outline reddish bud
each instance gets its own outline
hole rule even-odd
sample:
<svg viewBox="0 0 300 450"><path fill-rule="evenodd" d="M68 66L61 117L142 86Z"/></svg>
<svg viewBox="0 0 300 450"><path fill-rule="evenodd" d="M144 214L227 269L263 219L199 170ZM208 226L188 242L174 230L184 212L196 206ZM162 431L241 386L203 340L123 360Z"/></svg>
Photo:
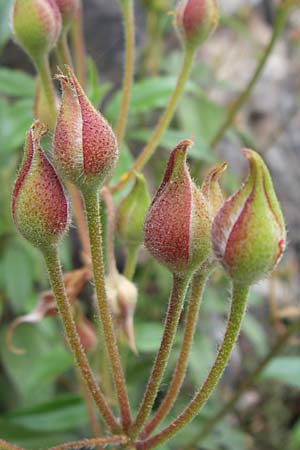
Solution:
<svg viewBox="0 0 300 450"><path fill-rule="evenodd" d="M12 212L15 224L22 235L35 246L44 249L58 242L66 230L68 225L68 203L62 186L55 172L53 167L45 155L40 145L40 139L46 132L45 128L40 122L36 121L27 134L24 151L24 157L14 187L12 199Z"/></svg>
<svg viewBox="0 0 300 450"><path fill-rule="evenodd" d="M62 20L63 30L67 30L71 24L77 13L80 5L79 0L55 0L61 14Z"/></svg>
<svg viewBox="0 0 300 450"><path fill-rule="evenodd" d="M212 218L214 217L224 202L224 198L222 190L219 183L219 179L222 174L227 168L227 164L225 161L224 163L217 165L211 169L204 180L202 185L201 190L206 199L208 203L210 213Z"/></svg>
<svg viewBox="0 0 300 450"><path fill-rule="evenodd" d="M261 157L255 151L244 149L245 157L249 160L250 172L248 179L238 192L229 198L223 205L214 219L212 230L213 247L216 255L231 278L237 282L249 285L264 277L274 269L281 257L286 245L286 234L285 225L280 206L276 197L269 172Z"/></svg>
<svg viewBox="0 0 300 450"><path fill-rule="evenodd" d="M61 31L61 18L59 10L54 0L16 0L14 4L12 20L14 33L19 44L35 62L48 54L54 47Z"/></svg>
<svg viewBox="0 0 300 450"><path fill-rule="evenodd" d="M171 154L163 180L153 200L147 215L144 228L144 236L145 244L150 253L173 272L180 274L192 272L198 268L208 256L211 248L210 239L210 232L211 226L207 202L201 192L192 181L189 172L186 162L186 151L193 141L185 140L178 144Z"/></svg>
<svg viewBox="0 0 300 450"><path fill-rule="evenodd" d="M218 8L216 0L181 0L176 10L176 25L180 35L184 43L187 47L196 48L201 45L214 30L218 22Z"/></svg>
<svg viewBox="0 0 300 450"><path fill-rule="evenodd" d="M61 83L63 94L60 110L58 115L54 138L54 145L53 150L55 163L62 177L71 181L81 190L98 189L105 180L112 172L117 160L118 154L117 140L111 128L105 119L93 106L88 99L70 67L66 67L68 77L61 74L57 76Z"/></svg>

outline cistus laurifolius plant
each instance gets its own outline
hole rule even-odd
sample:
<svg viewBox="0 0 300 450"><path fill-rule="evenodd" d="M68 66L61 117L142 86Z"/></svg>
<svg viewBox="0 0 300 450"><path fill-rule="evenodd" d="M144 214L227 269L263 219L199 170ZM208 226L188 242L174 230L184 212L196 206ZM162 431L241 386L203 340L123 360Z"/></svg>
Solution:
<svg viewBox="0 0 300 450"><path fill-rule="evenodd" d="M62 22L61 21L61 15L55 0L16 0L13 7L12 18L13 29L16 39L21 46L36 63L39 60L49 53L55 46L61 31Z"/></svg>
<svg viewBox="0 0 300 450"><path fill-rule="evenodd" d="M63 178L70 181L81 190L98 189L107 177L111 175L117 161L118 155L118 147L116 138L110 126L104 117L93 106L87 97L70 67L66 67L67 72L67 76L61 74L56 77L60 80L62 91L62 99L55 129L53 145L53 153L55 164Z"/></svg>
<svg viewBox="0 0 300 450"><path fill-rule="evenodd" d="M284 251L286 244L286 232L284 220L273 186L268 169L259 154L246 148L243 155L249 160L250 170L249 176L242 188L225 202L214 219L212 230L212 239L214 252L231 278L237 282L248 284L254 283L266 276L276 267Z"/></svg>
<svg viewBox="0 0 300 450"><path fill-rule="evenodd" d="M175 11L175 23L183 44L184 57L175 88L149 140L130 168L111 186L110 182L124 138L134 71L134 4L132 0L120 0L125 29L126 53L121 105L115 133L103 115L95 109L85 92L84 44L81 31L81 0L15 0L12 19L16 39L32 59L39 74L41 93L36 100L36 115L43 116L54 132L52 151L48 160L39 143L46 129L39 121L33 124L26 136L24 158L13 189L12 210L14 221L21 234L43 253L52 291L74 361L88 392L85 396L91 413L90 397L98 408L91 421L95 425L100 414L103 425L103 437L70 443L70 449L89 445L103 448L110 444L132 450L150 450L168 440L192 420L209 399L227 364L239 333L251 285L271 272L279 261L286 246L286 234L284 221L268 170L260 156L252 150L244 150L250 165L249 177L236 194L226 200L218 181L227 164L219 164L209 170L200 190L192 179L187 164L187 151L193 142L188 139L182 140L171 153L162 181L151 203L145 179L140 172L153 154L172 119L198 49L215 28L218 21L218 9L216 0L180 0ZM172 272L172 283L161 341L137 413L133 417L122 357L118 329L124 331L133 350L135 346L133 317L140 293L133 281L139 248L144 244L151 255ZM230 308L225 334L208 375L185 408L179 415L157 433L153 433L158 424L168 416L183 385L203 294L208 278L219 260L232 284ZM86 354L97 346L95 330L83 314L78 327L72 304L80 292L62 272L59 254L59 244L69 225L69 204L60 178L65 182L71 195L75 219L84 250L83 267L95 291L93 307L101 328L100 346L106 356L100 361L104 376L95 372ZM158 409L153 408L160 388L183 310L185 317L178 358L171 382ZM122 274L116 263L114 255L114 233L116 229L126 250L126 261ZM53 74L49 65L49 54L53 49L62 66L57 76L62 92L58 109L56 103L60 91L53 86ZM100 195L104 197L108 219L106 248L102 244L102 223L100 213ZM136 181L115 210L114 197L134 176ZM106 268L103 255L105 249L108 263ZM108 377L112 379L111 385L104 384ZM69 41L74 51L69 54ZM54 449L68 448L65 444Z"/></svg>
<svg viewBox="0 0 300 450"><path fill-rule="evenodd" d="M12 212L14 221L20 233L36 247L43 248L57 244L65 232L68 226L69 206L64 190L52 165L46 156L40 144L41 137L46 133L46 129L41 123L37 121L32 126L27 134L25 143L23 160L14 186L12 198Z"/></svg>

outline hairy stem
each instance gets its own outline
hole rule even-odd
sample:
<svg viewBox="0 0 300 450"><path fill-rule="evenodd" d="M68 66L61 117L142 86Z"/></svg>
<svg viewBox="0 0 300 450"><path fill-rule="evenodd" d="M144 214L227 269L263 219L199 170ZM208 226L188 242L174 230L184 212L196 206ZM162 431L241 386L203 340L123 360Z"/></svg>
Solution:
<svg viewBox="0 0 300 450"><path fill-rule="evenodd" d="M84 39L83 24L83 19L82 4L81 0L80 1L80 5L75 19L72 24L70 32L73 55L74 59L75 71L77 77L81 85L85 87L86 81L86 52Z"/></svg>
<svg viewBox="0 0 300 450"><path fill-rule="evenodd" d="M136 246L130 246L128 247L127 248L127 253L124 271L124 275L127 279L132 280L133 277L135 272L137 260L138 252L139 248Z"/></svg>
<svg viewBox="0 0 300 450"><path fill-rule="evenodd" d="M52 81L48 58L49 57L45 56L35 61L36 68L39 75L41 81L41 85L48 103L52 123L55 124L56 116L57 113L56 108L56 101L54 87Z"/></svg>
<svg viewBox="0 0 300 450"><path fill-rule="evenodd" d="M133 0L120 0L123 16L125 39L125 62L123 82L122 90L123 92L119 114L116 127L116 137L120 148L121 146L125 132L129 108L134 72L135 48L135 24Z"/></svg>
<svg viewBox="0 0 300 450"><path fill-rule="evenodd" d="M49 450L63 450L74 449L85 448L88 446L95 446L102 445L106 447L107 445L112 444L125 444L127 441L127 437L123 435L115 435L117 436L105 437L104 438L88 439L84 440L65 444L53 447Z"/></svg>
<svg viewBox="0 0 300 450"><path fill-rule="evenodd" d="M178 432L192 420L199 412L201 408L207 401L217 384L227 364L235 343L237 339L246 308L247 299L249 291L249 287L243 285L233 284L231 308L223 341L219 350L215 361L206 379L200 389L182 413L169 425L156 435L144 441L138 442L136 446L138 450L147 450L155 447L168 440Z"/></svg>
<svg viewBox="0 0 300 450"><path fill-rule="evenodd" d="M104 397L95 379L90 366L88 360L81 343L77 332L75 323L73 318L69 301L66 295L62 272L57 249L51 247L43 252L53 292L63 324L65 332L77 366L83 379L88 387L91 394L98 408L110 430L115 431L120 429L119 425L108 406Z"/></svg>
<svg viewBox="0 0 300 450"><path fill-rule="evenodd" d="M84 200L85 204L90 240L91 253L94 277L94 281L97 298L97 303L103 331L104 338L111 365L113 379L116 389L121 414L123 429L127 431L131 423L131 415L124 374L121 362L115 334L113 322L110 309L107 298L105 288L103 256L102 243L102 235L100 215L100 203L98 190L92 192L84 193Z"/></svg>
<svg viewBox="0 0 300 450"><path fill-rule="evenodd" d="M67 33L63 32L60 37L57 43L56 52L59 60L62 65L67 65L71 67L73 67L72 59L69 48L67 38ZM64 69L63 67L62 70Z"/></svg>
<svg viewBox="0 0 300 450"><path fill-rule="evenodd" d="M267 354L257 366L247 377L241 384L236 392L228 402L224 404L222 408L212 417L208 419L204 427L195 438L188 445L184 447L184 450L190 450L194 449L195 445L202 443L215 427L234 407L240 399L243 394L250 388L252 387L255 382L273 358L279 354L294 333L300 330L300 322L298 321L293 323L284 334L278 337L276 341Z"/></svg>
<svg viewBox="0 0 300 450"><path fill-rule="evenodd" d="M219 128L209 144L211 147L215 147L220 141L229 127L231 126L237 114L243 105L245 104L249 97L264 68L283 29L287 15L288 9L282 6L278 8L277 14L271 38L260 59L259 60L255 70L246 87L245 88L231 105L227 113L226 117L224 121Z"/></svg>
<svg viewBox="0 0 300 450"><path fill-rule="evenodd" d="M185 321L184 335L182 341L180 354L176 366L171 383L165 396L159 408L152 419L146 425L141 435L142 440L148 437L161 421L165 418L175 402L180 391L186 372L190 350L192 344L197 322L202 298L209 272L205 271L198 274L194 275L191 286L191 292L187 311Z"/></svg>
<svg viewBox="0 0 300 450"><path fill-rule="evenodd" d="M180 277L174 274L173 277L173 286L171 296L170 296L168 309L165 321L164 330L159 350L156 357L148 383L144 396L135 421L130 430L130 436L132 441L135 440L148 417L152 408L167 364L177 328L188 285L191 277Z"/></svg>
<svg viewBox="0 0 300 450"><path fill-rule="evenodd" d="M154 153L161 138L168 127L173 117L179 100L182 94L191 69L194 55L194 51L190 50L186 50L181 69L178 77L176 86L170 99L154 130L152 135L148 143L144 148L129 171L123 174L120 181L112 188L112 192L117 192L122 189L125 184L133 177L135 172L140 171L147 163Z"/></svg>

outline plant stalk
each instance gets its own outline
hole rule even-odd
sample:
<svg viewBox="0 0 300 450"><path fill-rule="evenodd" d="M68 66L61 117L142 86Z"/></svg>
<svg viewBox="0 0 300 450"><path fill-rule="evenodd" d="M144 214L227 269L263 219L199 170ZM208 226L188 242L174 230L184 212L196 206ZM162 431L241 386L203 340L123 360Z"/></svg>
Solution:
<svg viewBox="0 0 300 450"><path fill-rule="evenodd" d="M81 0L79 0L80 4L78 10L78 12L72 24L70 32L73 55L74 58L75 72L80 83L84 87L86 83L86 52L84 39L83 22L83 9Z"/></svg>
<svg viewBox="0 0 300 450"><path fill-rule="evenodd" d="M159 408L152 419L147 423L141 435L142 440L143 439L147 438L157 426L167 415L176 401L185 377L190 350L192 345L200 308L202 298L207 279L210 271L206 271L195 274L192 280L190 297L185 321L184 334L181 346L180 354L176 366L171 383L165 396Z"/></svg>
<svg viewBox="0 0 300 450"><path fill-rule="evenodd" d="M204 427L191 443L183 448L183 450L190 450L194 449L195 445L202 443L215 427L234 407L238 402L242 396L248 389L252 387L255 382L273 358L277 356L281 351L294 333L300 330L300 322L298 321L289 326L288 330L282 335L278 337L276 341L267 354L257 366L247 377L242 383L236 392L228 402L224 404L222 408L212 417L208 419Z"/></svg>
<svg viewBox="0 0 300 450"><path fill-rule="evenodd" d="M227 113L225 120L217 131L215 135L211 140L209 144L210 147L215 147L223 137L225 133L232 124L238 112L248 99L266 64L281 33L285 24L286 19L288 12L288 8L283 5L278 7L278 9L275 22L270 40L262 55L250 80L245 88L231 105Z"/></svg>
<svg viewBox="0 0 300 450"><path fill-rule="evenodd" d="M62 271L57 248L50 247L42 252L44 256L53 293L55 297L66 335L68 339L69 345L73 353L76 364L95 402L107 425L111 431L116 431L120 429L120 427L107 404L105 399L95 379L90 366L88 360L81 343L77 332L75 323L73 318L69 301L66 295Z"/></svg>
<svg viewBox="0 0 300 450"><path fill-rule="evenodd" d="M244 317L249 290L248 286L241 285L233 283L231 308L223 341L219 350L215 361L206 379L200 389L182 413L169 425L156 435L144 441L137 442L135 447L139 450L146 450L154 448L168 440L178 432L192 420L198 414L200 410L207 401L217 384L227 364L232 351L239 334L240 329L243 317Z"/></svg>
<svg viewBox="0 0 300 450"><path fill-rule="evenodd" d="M127 431L131 423L131 415L124 374L117 344L113 322L110 309L106 295L105 288L104 269L102 243L102 235L100 215L100 202L98 189L91 192L83 193L90 239L91 254L93 267L95 290L96 290L98 310L103 330L104 339L109 357L112 371L113 378L117 394L124 431Z"/></svg>
<svg viewBox="0 0 300 450"><path fill-rule="evenodd" d="M49 63L48 56L45 56L35 61L35 65L41 81L41 85L44 91L44 93L48 103L52 123L55 124L56 116L57 113L56 108L56 101L54 87L52 81Z"/></svg>
<svg viewBox="0 0 300 450"><path fill-rule="evenodd" d="M62 65L67 65L71 67L73 67L72 57L71 56L68 44L67 37L67 33L63 32L60 37L57 43L56 51L59 60ZM64 68L61 69L64 70Z"/></svg>
<svg viewBox="0 0 300 450"><path fill-rule="evenodd" d="M138 157L130 170L122 175L120 181L114 186L111 188L113 193L120 191L123 187L134 175L134 173L140 171L147 163L154 153L161 138L168 127L173 117L180 98L182 94L191 69L194 57L195 50L187 49L184 56L182 66L178 77L176 86L170 99L165 109L158 122L148 143L144 148Z"/></svg>
<svg viewBox="0 0 300 450"><path fill-rule="evenodd" d="M144 396L135 421L129 432L131 441L135 440L148 417L152 408L167 364L177 328L190 278L189 276L181 277L175 274L173 276L173 286L171 296L170 296L168 309L165 321L164 330L159 350L156 357Z"/></svg>
<svg viewBox="0 0 300 450"><path fill-rule="evenodd" d="M112 444L126 444L127 440L127 437L123 435L117 435L115 436L92 439L88 439L80 441L65 444L53 447L49 450L66 450L73 449L86 448L89 446L95 446L102 445L106 447L107 445Z"/></svg>
<svg viewBox="0 0 300 450"><path fill-rule="evenodd" d="M118 118L116 128L116 135L119 146L121 148L125 132L128 115L131 94L134 75L135 49L135 21L133 0L120 0L120 3L123 16L125 40L125 61L123 83L122 91L123 91L122 99Z"/></svg>

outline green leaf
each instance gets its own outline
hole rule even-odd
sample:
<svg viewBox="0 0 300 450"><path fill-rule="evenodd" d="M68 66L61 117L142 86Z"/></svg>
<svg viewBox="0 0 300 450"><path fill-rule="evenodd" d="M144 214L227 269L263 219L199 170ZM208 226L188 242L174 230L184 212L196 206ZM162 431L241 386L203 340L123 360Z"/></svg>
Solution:
<svg viewBox="0 0 300 450"><path fill-rule="evenodd" d="M163 329L163 325L156 322L150 323L137 323L135 328L136 336L136 342L138 351L141 352L147 353L151 352L155 352L159 347L162 335Z"/></svg>
<svg viewBox="0 0 300 450"><path fill-rule="evenodd" d="M267 380L267 379L276 380L289 385L293 387L300 388L300 356L285 356L273 359L264 371L261 376L262 379Z"/></svg>
<svg viewBox="0 0 300 450"><path fill-rule="evenodd" d="M6 294L12 304L15 311L19 313L26 311L26 305L32 293L32 260L29 255L25 252L23 247L16 241L8 241L10 245L6 245L2 258L3 258L1 263L2 275L6 289Z"/></svg>
<svg viewBox="0 0 300 450"><path fill-rule="evenodd" d="M21 71L9 69L4 67L0 69L0 93L5 94L12 97L26 97L33 98L35 94L35 81L33 77Z"/></svg>
<svg viewBox="0 0 300 450"><path fill-rule="evenodd" d="M153 78L147 78L135 83L132 92L130 106L130 115L134 115L144 113L150 113L153 109L160 108L164 108L174 89L176 84L176 77L155 77ZM110 121L115 122L120 108L122 92L118 91L112 99L105 111L106 116ZM198 92L200 88L190 81L186 85L186 92Z"/></svg>
<svg viewBox="0 0 300 450"><path fill-rule="evenodd" d="M48 400L54 392L54 385L58 376L59 376L72 366L72 360L67 352L63 347L62 337L58 331L51 334L43 322L37 325L25 324L19 326L15 331L13 339L14 345L18 348L26 349L26 353L22 355L17 355L11 352L7 347L5 341L5 335L6 331L4 328L1 335L1 345L0 349L3 367L14 385L19 395L22 403L30 406L39 402ZM49 326L50 318L44 320Z"/></svg>
<svg viewBox="0 0 300 450"><path fill-rule="evenodd" d="M13 1L14 0L1 0L0 3L0 52L5 44L9 38L11 34L10 19L11 9Z"/></svg>
<svg viewBox="0 0 300 450"><path fill-rule="evenodd" d="M20 411L8 414L5 418L12 424L17 425L28 430L42 432L60 432L64 431L75 430L86 425L88 419L86 407L80 398L74 396L66 395L52 401L37 405L32 408L27 408Z"/></svg>
<svg viewBox="0 0 300 450"><path fill-rule="evenodd" d="M185 130L168 129L164 134L160 141L160 146L165 148L171 151L177 145L180 140L185 139L189 136ZM201 138L196 138L194 144L188 151L188 156L193 159L199 160L203 160L211 162L214 158L214 155L210 152L208 147ZM131 131L128 136L129 138L147 143L150 139L153 133L153 130L147 129L139 129Z"/></svg>
<svg viewBox="0 0 300 450"><path fill-rule="evenodd" d="M249 340L253 345L258 355L263 356L266 354L268 346L267 345L267 340L265 331L262 325L255 319L253 315L247 314L245 317L243 324L243 331Z"/></svg>

